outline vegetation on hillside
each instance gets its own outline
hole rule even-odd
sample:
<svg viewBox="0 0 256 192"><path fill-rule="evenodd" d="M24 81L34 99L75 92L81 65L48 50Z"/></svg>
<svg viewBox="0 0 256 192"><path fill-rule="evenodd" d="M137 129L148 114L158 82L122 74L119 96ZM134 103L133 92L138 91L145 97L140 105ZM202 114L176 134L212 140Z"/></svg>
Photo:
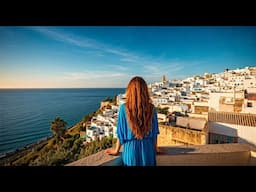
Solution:
<svg viewBox="0 0 256 192"><path fill-rule="evenodd" d="M102 101L104 102L109 101L111 103L116 104L117 94L116 96L112 98L108 97L104 100Z"/></svg>
<svg viewBox="0 0 256 192"><path fill-rule="evenodd" d="M56 118L51 122L51 128L50 128L53 132L57 138L60 138L64 140L64 138L66 131L66 127L67 123L63 120L58 117L54 117Z"/></svg>
<svg viewBox="0 0 256 192"><path fill-rule="evenodd" d="M79 122L70 129L66 129L66 122L59 117L55 117L51 123L50 129L51 129L55 135L46 142L42 144L37 145L28 153L12 162L9 162L8 165L12 165L16 166L20 165L41 166L47 166L64 165L93 154L113 146L116 140L112 137L105 137L101 140L92 141L92 142L84 144L82 138L81 140L79 132L85 130L84 123L88 123L94 115L102 112L102 110L98 110L94 112L87 115Z"/></svg>

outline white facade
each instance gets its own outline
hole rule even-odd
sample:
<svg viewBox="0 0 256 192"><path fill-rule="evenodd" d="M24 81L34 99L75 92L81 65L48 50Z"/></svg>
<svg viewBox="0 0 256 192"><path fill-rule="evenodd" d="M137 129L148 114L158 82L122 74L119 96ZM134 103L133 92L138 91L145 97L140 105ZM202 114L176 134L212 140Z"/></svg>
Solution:
<svg viewBox="0 0 256 192"><path fill-rule="evenodd" d="M193 129L202 130L206 127L207 120L203 118L198 118L182 117L177 117L176 124L178 126L185 127Z"/></svg>
<svg viewBox="0 0 256 192"><path fill-rule="evenodd" d="M168 111L169 112L171 113L175 111L178 112L183 112L183 109L181 105L179 104L173 104L175 105L170 105Z"/></svg>
<svg viewBox="0 0 256 192"><path fill-rule="evenodd" d="M153 103L156 107L157 106L160 104L167 104L168 103L168 99L166 98L153 98L152 101L153 99Z"/></svg>
<svg viewBox="0 0 256 192"><path fill-rule="evenodd" d="M230 136L234 137L238 137L238 142L241 143L248 143L252 144L256 146L256 129L255 127L239 125L234 124L230 124L218 122L208 122L208 124L209 132L218 134Z"/></svg>
<svg viewBox="0 0 256 192"><path fill-rule="evenodd" d="M254 77L250 77L252 78L245 79L244 84L244 89L251 88L252 87L256 87L256 78Z"/></svg>
<svg viewBox="0 0 256 192"><path fill-rule="evenodd" d="M109 135L113 133L113 129L112 126L104 126L101 128L103 128L105 136L111 136Z"/></svg>
<svg viewBox="0 0 256 192"><path fill-rule="evenodd" d="M250 100L246 99L245 98L243 107L242 111L243 113L247 113L256 114L256 100Z"/></svg>
<svg viewBox="0 0 256 192"><path fill-rule="evenodd" d="M87 129L86 132L87 136L90 136L88 137L93 138L95 136L99 135L99 131L100 131L98 127L91 127Z"/></svg>
<svg viewBox="0 0 256 192"><path fill-rule="evenodd" d="M157 114L158 120L158 122L166 122L166 115L164 114L159 113Z"/></svg>
<svg viewBox="0 0 256 192"><path fill-rule="evenodd" d="M103 111L103 115L108 116L110 116L114 114L114 111L110 109L106 109Z"/></svg>
<svg viewBox="0 0 256 192"><path fill-rule="evenodd" d="M125 100L126 98L126 94L118 94L117 97L117 104L120 105L126 102Z"/></svg>
<svg viewBox="0 0 256 192"><path fill-rule="evenodd" d="M117 112L119 108L119 106L115 105L111 105L111 109L115 112Z"/></svg>
<svg viewBox="0 0 256 192"><path fill-rule="evenodd" d="M97 115L97 120L101 121L105 121L106 120L105 116L104 116L100 114Z"/></svg>

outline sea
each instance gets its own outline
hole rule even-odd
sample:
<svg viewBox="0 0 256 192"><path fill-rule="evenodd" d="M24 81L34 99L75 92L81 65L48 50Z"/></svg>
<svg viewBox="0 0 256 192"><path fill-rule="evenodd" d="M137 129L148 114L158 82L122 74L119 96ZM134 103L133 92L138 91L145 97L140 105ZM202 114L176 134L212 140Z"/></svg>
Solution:
<svg viewBox="0 0 256 192"><path fill-rule="evenodd" d="M50 128L51 121L57 116L67 122L67 128L71 127L81 120L85 116L92 112L96 111L100 106L100 102L108 97L112 98L117 95L125 92L125 88L82 88L62 89L0 89L0 156L6 155L5 154L35 143L39 141L47 138L53 135L53 134Z"/></svg>

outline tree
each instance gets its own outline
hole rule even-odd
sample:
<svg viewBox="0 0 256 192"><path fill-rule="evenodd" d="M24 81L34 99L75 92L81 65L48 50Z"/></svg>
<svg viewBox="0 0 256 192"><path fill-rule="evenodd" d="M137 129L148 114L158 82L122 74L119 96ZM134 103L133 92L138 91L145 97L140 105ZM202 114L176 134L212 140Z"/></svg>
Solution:
<svg viewBox="0 0 256 192"><path fill-rule="evenodd" d="M51 129L57 137L58 138L62 138L60 139L65 140L63 137L65 135L66 131L66 127L67 123L63 120L58 117L54 117L56 118L51 122Z"/></svg>
<svg viewBox="0 0 256 192"><path fill-rule="evenodd" d="M109 96L104 100L102 101L104 102L108 101L111 102L112 100Z"/></svg>
<svg viewBox="0 0 256 192"><path fill-rule="evenodd" d="M168 110L169 108L168 107L160 108L158 106L157 111L157 112L163 114L167 115L168 114Z"/></svg>

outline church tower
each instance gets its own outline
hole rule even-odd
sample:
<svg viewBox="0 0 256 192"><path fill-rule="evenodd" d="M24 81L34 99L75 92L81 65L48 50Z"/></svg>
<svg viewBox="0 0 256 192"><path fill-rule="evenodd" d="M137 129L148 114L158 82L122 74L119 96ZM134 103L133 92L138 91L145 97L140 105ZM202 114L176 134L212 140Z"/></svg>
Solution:
<svg viewBox="0 0 256 192"><path fill-rule="evenodd" d="M166 78L164 74L162 77L162 82L166 82Z"/></svg>

